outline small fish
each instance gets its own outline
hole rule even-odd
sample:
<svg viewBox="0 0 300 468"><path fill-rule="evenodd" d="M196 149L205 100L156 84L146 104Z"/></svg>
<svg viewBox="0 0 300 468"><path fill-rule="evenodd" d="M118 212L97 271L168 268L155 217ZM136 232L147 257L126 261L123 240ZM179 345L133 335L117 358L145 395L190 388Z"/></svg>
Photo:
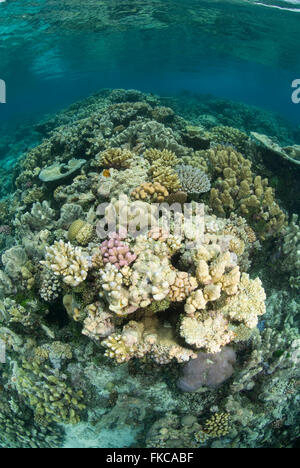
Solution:
<svg viewBox="0 0 300 468"><path fill-rule="evenodd" d="M104 169L102 173L103 176L107 178L109 178L111 175L109 170L108 169Z"/></svg>

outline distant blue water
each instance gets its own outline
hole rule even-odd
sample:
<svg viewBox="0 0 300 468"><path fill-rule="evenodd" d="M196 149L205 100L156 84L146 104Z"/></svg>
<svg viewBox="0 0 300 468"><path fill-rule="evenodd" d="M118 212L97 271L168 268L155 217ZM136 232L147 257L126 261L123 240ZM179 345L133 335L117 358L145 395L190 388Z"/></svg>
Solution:
<svg viewBox="0 0 300 468"><path fill-rule="evenodd" d="M144 13L128 16L118 10L111 17L111 27L106 23L97 30L101 16L100 6L109 2L95 2L90 0L81 5L75 0L68 5L78 20L87 21L76 28L66 20L59 18L59 7L63 8L68 2L36 0L10 0L0 4L0 26L2 33L0 40L0 76L7 83L7 104L0 106L0 122L17 121L41 114L55 111L102 88L134 88L145 91L168 95L187 90L199 93L209 93L219 97L240 101L279 113L295 125L300 124L300 106L291 102L291 82L300 76L299 35L294 34L300 24L300 16L291 12L272 9L245 2L222 2L166 0L164 6L173 6L174 14L172 19L172 9L160 12L145 19ZM300 2L272 2L268 1L262 2L269 5L295 5ZM79 16L82 9L88 15ZM274 18L274 31L271 25ZM89 4L94 6L89 11ZM189 5L194 10L188 11ZM216 20L215 15L220 10Z"/></svg>

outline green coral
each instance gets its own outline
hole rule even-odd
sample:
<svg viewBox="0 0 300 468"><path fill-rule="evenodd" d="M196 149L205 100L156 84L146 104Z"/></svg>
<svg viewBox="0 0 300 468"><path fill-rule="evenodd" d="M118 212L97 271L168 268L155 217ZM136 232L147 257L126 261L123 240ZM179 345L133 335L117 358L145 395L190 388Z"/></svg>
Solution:
<svg viewBox="0 0 300 468"><path fill-rule="evenodd" d="M85 408L83 401L84 396L82 390L76 391L64 380L63 375L58 372L53 372L50 367L45 364L41 364L40 359L34 359L30 361L23 360L22 367L16 367L14 380L16 388L19 394L26 402L33 411L35 419L42 420L46 423L55 423L77 424L80 420L80 414Z"/></svg>

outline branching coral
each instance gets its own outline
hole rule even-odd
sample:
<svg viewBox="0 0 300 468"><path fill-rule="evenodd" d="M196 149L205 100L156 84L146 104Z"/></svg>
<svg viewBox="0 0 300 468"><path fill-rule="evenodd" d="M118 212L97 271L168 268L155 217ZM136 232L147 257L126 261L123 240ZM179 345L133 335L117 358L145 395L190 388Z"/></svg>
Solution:
<svg viewBox="0 0 300 468"><path fill-rule="evenodd" d="M82 402L84 393L80 390L76 392L69 387L61 375L55 375L49 372L49 368L45 365L41 365L40 361L37 359L30 362L24 360L22 367L15 366L12 382L21 397L27 401L34 412L34 416L37 421L43 419L45 423L60 422L75 424L80 421L80 412L86 408Z"/></svg>
<svg viewBox="0 0 300 468"><path fill-rule="evenodd" d="M156 206L139 200L132 202L125 194L117 199L113 198L105 210L105 221L104 225L107 223L110 227L110 231L117 231L117 229L122 228L131 234L135 235L141 231L146 230L158 224L158 214ZM102 225L99 223L97 227L97 231L100 238L103 238Z"/></svg>
<svg viewBox="0 0 300 468"><path fill-rule="evenodd" d="M124 168L128 168L131 166L134 155L131 151L125 149L117 148L110 148L100 153L99 162L103 167Z"/></svg>
<svg viewBox="0 0 300 468"><path fill-rule="evenodd" d="M210 190L210 181L207 175L200 169L187 165L179 165L175 167L178 174L181 184L182 190L188 193L192 193L199 194L207 192Z"/></svg>
<svg viewBox="0 0 300 468"><path fill-rule="evenodd" d="M165 149L161 151L156 149L150 149L145 152L144 156L151 164L150 171L149 171L154 182L162 185L170 192L175 192L181 189L181 185L180 180L174 168L179 161L175 154L171 151Z"/></svg>
<svg viewBox="0 0 300 468"><path fill-rule="evenodd" d="M225 288L223 295L221 296L222 289L220 284L217 290L214 287L213 292L217 292L217 296L213 295L211 299L205 296L205 287L204 289L204 295L201 290L196 290L187 300L185 309L189 316L183 318L180 327L180 333L190 345L194 345L198 348L203 348L210 353L218 353L223 346L233 341L243 339L242 332L245 340L250 336L239 328L238 324L243 325L249 329L253 329L257 325L259 316L264 314L266 310L264 302L266 298L264 290L259 279L250 280L248 275L243 273L240 280L235 284L233 294L228 295ZM209 302L216 300L215 306L215 310L205 310L207 298Z"/></svg>
<svg viewBox="0 0 300 468"><path fill-rule="evenodd" d="M254 175L251 169L251 162L243 157L243 156L232 148L219 146L204 152L203 159L208 159L210 166L209 170L213 178L212 188L210 192L210 205L218 215L224 216L232 212L239 213L248 220L250 224L259 235L261 240L263 240L278 233L284 225L286 220L284 214L275 200L274 195L274 191L268 184L268 180Z"/></svg>
<svg viewBox="0 0 300 468"><path fill-rule="evenodd" d="M197 357L193 351L179 345L176 341L172 328L160 325L157 317L151 316L149 317L145 316L141 322L130 321L123 329L122 333L109 336L102 344L108 348L106 355L117 360L119 363L127 361L133 357L141 357L148 355L154 359L158 364L168 364L174 357L179 362L187 361L192 357Z"/></svg>
<svg viewBox="0 0 300 468"><path fill-rule="evenodd" d="M201 122L210 127L223 120L208 114L195 113L193 125L166 108L158 107L159 97L132 92L106 90L82 105L76 105L50 122L51 136L21 159L16 170L16 193L4 204L1 236L3 270L0 274L0 340L7 350L0 377L0 430L10 438L14 430L19 444L23 443L14 422L20 425L25 447L33 433L33 445L45 446L47 431L36 437L38 426L48 429L54 422L63 423L70 435L69 423L77 423L82 416L96 423L95 432L101 433L100 427L113 427L115 415L127 405L128 391L141 420L155 419L154 411L164 414L171 408L181 414L170 423L169 416L148 440L164 446L197 446L205 440L206 446L248 445L256 427L262 446L266 439L261 428L265 426L267 436L277 421L289 419L283 433L290 435L295 420L291 411L299 374L298 296L288 289L283 290L276 308L271 305L277 300L268 298L268 314L260 320L265 311L265 293L260 279L252 276L251 259L260 241L279 234L285 220L268 182L255 174L249 160L253 155L245 134L228 127L212 128L210 132L195 126ZM269 258L277 260L281 270L291 273L290 283L299 284L298 251L298 222L295 216L276 244L268 243L268 252L261 251L263 261L255 263L255 271L266 275ZM173 362L187 365L181 389L200 393L177 393L172 390L179 366L159 367ZM135 426L134 410L125 414L131 426ZM16 402L28 417L24 425ZM231 436L227 412L235 425ZM199 192L207 205L196 203ZM221 389L215 389L230 377L231 381ZM113 366L107 357L125 365ZM274 283L267 278L266 285L271 291ZM72 173L80 168L82 173L73 179ZM211 177L212 191L205 195ZM4 393L7 412L1 408ZM276 278L276 285L280 286L283 275ZM91 428L85 421L79 428ZM101 423L96 422L105 410ZM96 227L98 216L104 216Z"/></svg>
<svg viewBox="0 0 300 468"><path fill-rule="evenodd" d="M88 270L88 261L79 247L74 247L69 243L65 243L62 241L56 241L52 247L48 247L46 251L46 260L41 262L41 264L52 270L55 275L62 276L64 282L73 287L78 285L86 279Z"/></svg>

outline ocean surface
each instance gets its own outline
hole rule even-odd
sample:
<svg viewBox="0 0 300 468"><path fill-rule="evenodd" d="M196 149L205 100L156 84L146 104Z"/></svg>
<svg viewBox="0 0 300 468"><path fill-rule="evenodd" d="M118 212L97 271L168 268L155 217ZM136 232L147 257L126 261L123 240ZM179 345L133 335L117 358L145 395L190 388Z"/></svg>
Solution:
<svg viewBox="0 0 300 468"><path fill-rule="evenodd" d="M0 0L0 258L0 447L59 447L264 448L291 448L299 446L300 336L299 332L300 232L298 217L300 213L300 0ZM223 345L234 346L214 362L212 385L202 379L199 392L181 390L194 387L190 373L205 375L205 363L183 375L191 381L180 384L183 365L192 352L219 354L221 348L188 335L179 305L193 292L186 283L180 301L170 285L169 293L158 292L140 304L157 305L159 321L151 326L156 339L155 351L143 348L121 348L125 358L111 364L102 347L102 342L110 349L131 332L134 338L148 326L138 307L129 304L125 312L109 301L103 270L118 260L93 261L96 248L103 253L108 246L95 242L96 204L113 201L120 193L152 203L157 200L135 191L142 183L161 183L166 199L184 192L185 201L203 202L206 206L205 216L215 216L219 244L214 258L235 243L235 249L218 280L210 279L212 286L223 291L218 300L246 289L242 281L229 294L224 275L238 267L242 278L260 279L265 292L252 282L248 310L257 310L255 317L239 319L232 311L221 339ZM150 261L149 271L164 272L161 281L176 269L191 283L197 275L198 289L202 287L196 257L180 256L186 248L185 240L179 250L171 253L168 268L158 255ZM183 179L172 187L158 173L149 150L171 151L163 170ZM137 265L141 254L132 238L116 239L128 254L121 266ZM82 263L76 281L67 269L52 267L56 259L69 256ZM131 151L142 158L144 165L130 166L131 156L104 154L110 147ZM251 323L255 333L235 341L237 324ZM128 301L133 287L128 278L124 282L120 302ZM81 250L77 256L56 243L70 242ZM158 327L173 329L173 336L159 337ZM134 335L126 320L132 314L137 324ZM139 278L146 290L154 279ZM221 358L228 376L219 377ZM155 298L170 302L160 310ZM176 334L177 340L171 353L168 347ZM214 299L206 312L214 315ZM191 167L200 172L192 180ZM56 253L50 262L50 247Z"/></svg>

